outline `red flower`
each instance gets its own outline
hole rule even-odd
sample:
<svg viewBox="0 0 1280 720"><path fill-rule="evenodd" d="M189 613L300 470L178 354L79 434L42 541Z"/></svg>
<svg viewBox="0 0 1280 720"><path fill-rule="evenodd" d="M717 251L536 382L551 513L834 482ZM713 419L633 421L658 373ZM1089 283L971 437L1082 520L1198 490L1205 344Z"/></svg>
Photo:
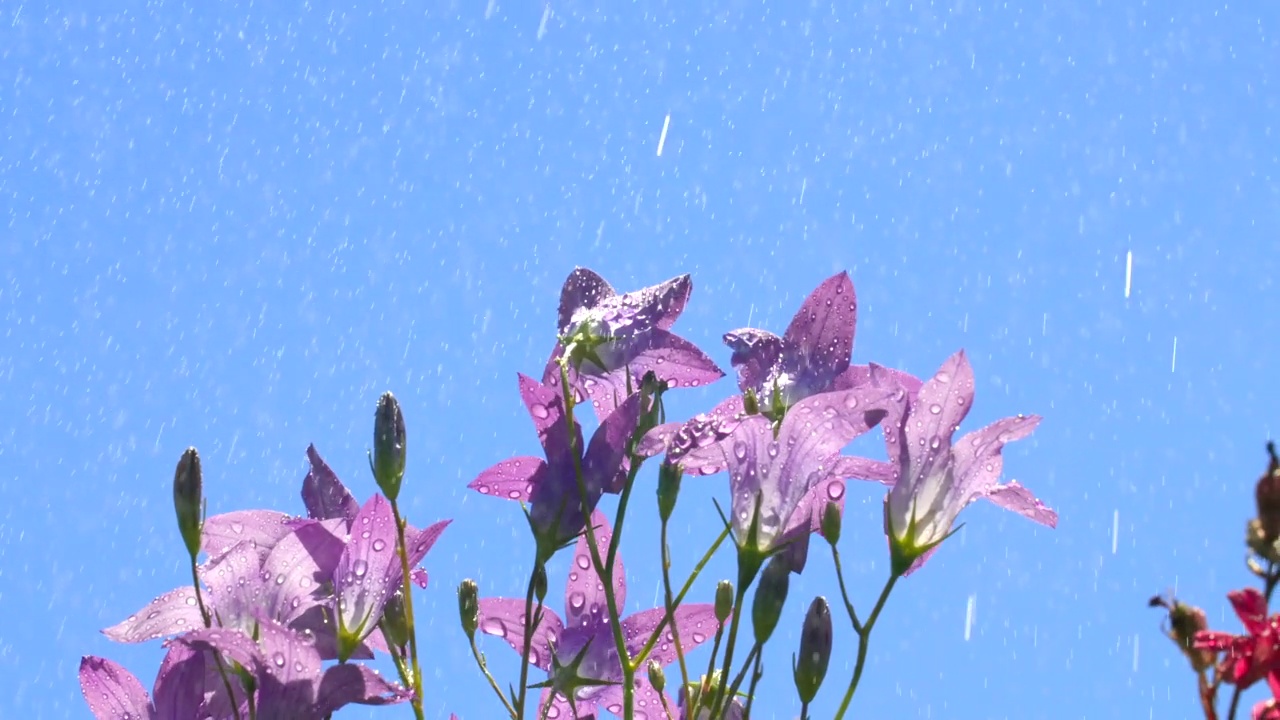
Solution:
<svg viewBox="0 0 1280 720"><path fill-rule="evenodd" d="M1280 670L1280 615L1267 616L1267 603L1262 593L1253 588L1228 592L1228 596L1248 635L1237 635L1216 631L1202 631L1195 634L1195 648L1227 653L1219 667L1220 676L1226 681L1246 688L1276 670Z"/></svg>

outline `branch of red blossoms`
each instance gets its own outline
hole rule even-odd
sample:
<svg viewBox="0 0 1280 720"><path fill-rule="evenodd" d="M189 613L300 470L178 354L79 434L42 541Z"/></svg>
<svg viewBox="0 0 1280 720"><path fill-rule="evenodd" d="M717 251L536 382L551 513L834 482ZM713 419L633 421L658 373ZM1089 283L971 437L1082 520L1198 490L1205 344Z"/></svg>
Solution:
<svg viewBox="0 0 1280 720"><path fill-rule="evenodd" d="M1188 660L1197 677L1197 694L1205 720L1218 720L1219 693L1225 685L1231 688L1225 720L1235 720L1244 691L1265 678L1273 697L1257 702L1250 713L1253 720L1280 720L1280 613L1270 614L1268 608L1280 579L1280 462L1273 442L1268 442L1266 448L1269 456L1268 465L1255 486L1256 516L1248 522L1246 533L1247 568L1262 583L1262 589L1249 587L1229 592L1228 598L1245 629L1243 634L1209 630L1204 610L1181 602L1172 596L1155 596L1149 602L1150 607L1163 607L1167 615L1163 630Z"/></svg>

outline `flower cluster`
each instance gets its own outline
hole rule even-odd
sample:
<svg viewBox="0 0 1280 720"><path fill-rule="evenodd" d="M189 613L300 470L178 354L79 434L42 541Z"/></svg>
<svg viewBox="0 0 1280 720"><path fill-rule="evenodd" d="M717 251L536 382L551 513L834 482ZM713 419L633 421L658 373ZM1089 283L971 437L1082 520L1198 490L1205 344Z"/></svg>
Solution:
<svg viewBox="0 0 1280 720"><path fill-rule="evenodd" d="M708 355L672 330L693 292L687 274L634 292L618 293L601 276L581 267L569 275L560 298L557 341L540 379L518 374L518 389L544 455L508 458L480 472L468 486L481 494L521 504L532 537L527 588L523 597L483 597L475 580L458 587L459 620L476 662L508 718L594 718L719 720L749 717L763 673L761 656L777 625L794 575L805 570L815 532L831 550L840 583L841 603L858 640L858 660L836 717L843 718L862 673L869 636L896 581L920 568L955 529L960 510L980 497L1052 528L1058 517L1017 482L1000 483L1003 446L1032 433L1040 418L1018 415L955 438L974 401L975 375L962 350L925 380L876 364L851 364L857 305L849 275L830 276L805 300L782 336L750 327L725 333L739 390L692 420L666 422L664 396L672 389L706 386L725 375ZM173 487L179 528L191 560L192 584L162 596L105 634L124 643L165 637L168 652L150 697L132 675L108 660L85 657L80 682L97 717L320 718L349 703L409 703L422 718L422 685L414 630L412 589L426 587L425 572L417 567L447 522L420 531L404 523L396 503L405 469L403 415L389 392L379 403L370 464L380 491L361 506L313 450L303 490L307 519L261 510L204 517L198 457L192 449L180 462ZM838 546L849 480L868 480L886 486L884 525L891 560L889 577L870 614L860 617L845 589ZM656 491L661 530L662 603L654 608L623 617L628 585L619 549L642 466L659 457ZM721 534L679 585L673 583L668 529L684 479L728 473L728 505ZM826 598L815 597L806 614L792 673L803 719L825 680L833 649L832 612ZM703 568L727 539L737 555L737 578L718 582L712 603L685 602ZM477 637L497 636L520 655L519 682L501 684L490 671ZM561 613L548 607L548 562L572 548ZM843 454L853 439L877 429L884 439L884 460ZM401 679L393 684L355 661L389 652ZM705 670L691 672L686 654L704 643L711 648ZM589 403L596 425L587 441L580 410ZM599 509L605 495L617 496L612 521ZM678 667L679 683L667 683L667 671Z"/></svg>
<svg viewBox="0 0 1280 720"><path fill-rule="evenodd" d="M1224 685L1232 688L1226 719L1234 720L1244 691L1265 679L1272 697L1257 702L1252 709L1252 720L1280 720L1280 613L1270 613L1268 608L1275 590L1280 584L1280 461L1273 443L1267 443L1269 462L1255 486L1257 516L1246 525L1247 568L1262 584L1262 589L1248 587L1228 592L1228 598L1245 631L1242 635L1209 629L1206 615L1202 609L1181 602L1174 597L1156 596L1149 601L1149 606L1163 608L1167 615L1165 632L1189 661L1196 675L1198 699L1206 720L1218 720L1219 692Z"/></svg>

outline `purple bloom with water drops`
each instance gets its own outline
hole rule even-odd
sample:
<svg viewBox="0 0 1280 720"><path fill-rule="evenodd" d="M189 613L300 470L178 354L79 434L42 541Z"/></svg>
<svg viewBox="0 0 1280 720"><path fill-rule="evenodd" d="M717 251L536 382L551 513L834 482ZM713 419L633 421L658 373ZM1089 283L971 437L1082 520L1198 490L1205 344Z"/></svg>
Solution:
<svg viewBox="0 0 1280 720"><path fill-rule="evenodd" d="M551 673L553 666L566 667L582 652L577 668L579 677L618 684L583 686L576 689L574 702L580 719L602 708L619 716L623 710L622 669L610 624L605 589L592 565L586 534L577 541L565 592L565 619L547 609L534 633L529 656L530 663ZM480 631L503 638L518 653L524 650L525 599L486 598L480 600ZM717 625L712 604L690 604L678 607L673 618L685 653L713 636ZM634 656L640 652L665 615L665 608L656 608L628 616L621 620L628 653ZM636 720L664 718L662 698L643 672L636 675L634 708ZM669 626L648 656L664 667L676 661L674 637ZM549 689L544 690L539 708L551 703L548 718L573 718L568 698ZM603 515L597 512L592 515L592 529L602 553L611 541L611 531ZM618 556L611 579L619 608L625 606L626 586L622 559Z"/></svg>
<svg viewBox="0 0 1280 720"><path fill-rule="evenodd" d="M639 394L634 394L606 416L594 434L584 454L581 427L574 421L571 437L563 399L559 392L524 375L519 375L520 394L534 424L546 458L516 457L501 462L483 471L468 487L484 494L529 502L533 527L541 539L540 549L561 546L582 531L586 517L577 477L577 468L581 468L587 493L585 505L592 510L617 475L625 456L626 444L634 431L639 417Z"/></svg>
<svg viewBox="0 0 1280 720"><path fill-rule="evenodd" d="M946 360L934 376L913 393L907 392L907 404L902 421L885 427L894 432L885 438L891 461L895 463L898 477L886 500L885 526L898 571L913 571L923 564L938 544L948 536L961 509L980 497L1046 526L1056 527L1057 515L1015 480L1003 485L998 482L1003 463L1001 451L1007 443L1029 436L1041 419L1036 415L1005 418L953 441L953 435L970 410L975 392L974 374L963 349Z"/></svg>
<svg viewBox="0 0 1280 720"><path fill-rule="evenodd" d="M384 679L379 673L360 663L345 663L323 668L321 656L308 637L265 617L258 625L257 641L240 631L219 629L200 630L174 639L171 644L186 644L197 650L216 651L247 669L255 679L257 716L258 720L279 719L318 720L349 704L378 705L396 704L408 700L411 695L409 691Z"/></svg>
<svg viewBox="0 0 1280 720"><path fill-rule="evenodd" d="M306 450L311 468L303 481L302 498L310 518L321 520L343 519L344 533L349 531L361 506L312 445ZM446 519L420 530L409 524L405 525L405 537L408 548L411 580L421 588L427 587L428 575L419 564L427 552L451 521Z"/></svg>
<svg viewBox="0 0 1280 720"><path fill-rule="evenodd" d="M730 434L719 441L691 447L675 460L689 467L710 466L727 468L730 475L733 532L738 546L765 555L784 543L790 543L791 569L799 573L805 563L809 535L820 528L821 514L828 500L840 500L844 488L833 481L862 471L857 468L872 462L839 454L853 439L875 427L886 415L900 416L901 390L867 385L853 389L819 394L801 400L785 415L775 435L775 422L759 414L740 418ZM753 524L759 502L758 521Z"/></svg>
<svg viewBox="0 0 1280 720"><path fill-rule="evenodd" d="M731 363L737 371L740 391L753 395L761 412L776 419L791 406L809 396L834 390L844 390L868 384L870 377L869 366L850 365L856 325L857 303L854 288L847 272L841 272L825 280L806 298L781 337L768 331L754 328L743 328L726 333L722 339L732 351ZM910 389L911 377L903 372L899 380ZM897 371L885 370L896 376Z"/></svg>
<svg viewBox="0 0 1280 720"><path fill-rule="evenodd" d="M79 670L79 679L83 695L94 717L100 720L146 720L206 717L222 718L230 716L232 709L220 680L215 676L211 677L212 663L206 666L208 656L185 645L170 646L157 674L152 694L148 694L138 679L125 668L109 659L93 656L83 656ZM243 697L242 691L237 698L236 706Z"/></svg>
<svg viewBox="0 0 1280 720"><path fill-rule="evenodd" d="M397 529L391 505L381 494L375 494L359 511L351 524L348 539L338 559L332 575L337 609L338 641L338 658L344 662L377 627L384 607L394 592L402 586L403 574L397 547ZM442 532L448 520L410 536L406 531L406 543L411 566L419 562Z"/></svg>
<svg viewBox="0 0 1280 720"><path fill-rule="evenodd" d="M602 419L617 408L639 385L641 379L649 370L672 387L697 387L717 380L725 375L709 357L693 344L671 332L671 328L686 306L692 287L690 276L686 274L640 290L619 294L600 275L586 268L577 268L567 278L562 289L558 317L559 341L545 370L543 382L559 391L561 379L558 359L567 353L570 361L569 382L578 398L589 398L598 415Z"/></svg>

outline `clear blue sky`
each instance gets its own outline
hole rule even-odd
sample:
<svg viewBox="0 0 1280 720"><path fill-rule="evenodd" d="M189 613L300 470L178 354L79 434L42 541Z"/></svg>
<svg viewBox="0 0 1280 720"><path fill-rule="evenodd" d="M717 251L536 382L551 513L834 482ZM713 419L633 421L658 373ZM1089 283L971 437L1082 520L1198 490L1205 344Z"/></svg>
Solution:
<svg viewBox="0 0 1280 720"><path fill-rule="evenodd" d="M40 718L88 717L75 677L81 654L112 656L151 685L161 648L115 646L98 633L185 578L169 493L173 467L186 445L202 450L211 513L256 506L296 511L310 442L362 498L374 490L364 456L378 393L392 389L405 404L411 449L404 501L415 524L456 519L427 559L432 584L421 597L429 716L484 720L499 712L468 656L455 617L454 586L470 575L487 595L519 595L527 552L510 553L526 534L517 507L468 492L464 485L493 462L538 448L516 390L516 371L538 374L552 347L559 285L574 265L592 266L623 290L692 272L695 291L677 330L729 366L719 334L748 324L780 332L811 288L837 270L849 269L861 303L854 357L926 375L963 346L978 374L973 427L1018 411L1046 417L1034 436L1009 448L1005 469L1062 514L1053 532L983 504L965 511L966 529L891 597L855 707L860 718L1192 718L1192 678L1144 601L1171 586L1226 630L1238 628L1223 595L1244 582L1242 531L1280 402L1275 373L1280 344L1280 163L1277 159L1277 10L1244 3L902 3L535 1L312 3L5 3L0 16L0 618L0 716ZM836 593L829 555L817 551L793 593L767 665L761 717L789 720L797 710L787 668L809 597ZM855 596L867 608L888 572L877 487L852 487L843 547ZM676 514L678 568L715 533L710 497L727 498L724 476L691 482ZM657 582L655 515L649 493L625 546L633 610L652 606ZM852 666L851 639L837 612L837 653L816 714L828 718ZM730 381L673 396L671 412L690 416L734 391ZM484 644L503 680L511 680L515 654L494 640ZM732 569L728 553L699 587L703 600ZM408 717L407 709L359 710L341 717Z"/></svg>

